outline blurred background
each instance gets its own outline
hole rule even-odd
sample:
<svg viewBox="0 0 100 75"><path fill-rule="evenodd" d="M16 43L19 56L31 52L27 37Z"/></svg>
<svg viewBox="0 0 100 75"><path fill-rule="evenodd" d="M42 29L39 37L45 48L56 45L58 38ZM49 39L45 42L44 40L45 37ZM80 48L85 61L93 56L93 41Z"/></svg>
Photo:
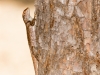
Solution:
<svg viewBox="0 0 100 75"><path fill-rule="evenodd" d="M26 30L26 28L22 18L22 13L25 8L28 7L30 8L31 15L33 18L34 14L34 0L0 0L0 75L34 75L34 69L31 57L30 52L27 41Z"/></svg>

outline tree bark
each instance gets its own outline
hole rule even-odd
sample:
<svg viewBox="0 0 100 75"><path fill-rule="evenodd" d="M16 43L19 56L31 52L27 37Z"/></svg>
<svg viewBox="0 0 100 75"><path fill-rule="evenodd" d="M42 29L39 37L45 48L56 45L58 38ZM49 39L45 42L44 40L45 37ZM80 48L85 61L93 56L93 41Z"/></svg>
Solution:
<svg viewBox="0 0 100 75"><path fill-rule="evenodd" d="M34 53L35 56L38 61L38 75L100 75L100 33L100 0L37 0L36 3L36 16L37 16L35 28L35 35L36 39L35 40L33 49Z"/></svg>

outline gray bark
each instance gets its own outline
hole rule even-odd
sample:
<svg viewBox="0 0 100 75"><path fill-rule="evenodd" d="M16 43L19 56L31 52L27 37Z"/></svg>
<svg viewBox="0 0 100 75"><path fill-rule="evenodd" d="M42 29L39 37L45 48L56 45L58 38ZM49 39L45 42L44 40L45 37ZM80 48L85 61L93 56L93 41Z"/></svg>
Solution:
<svg viewBox="0 0 100 75"><path fill-rule="evenodd" d="M36 23L35 28L36 26L35 34L36 38L34 44L34 52L35 56L38 61L38 75L100 75L100 33L100 0L37 0L36 3L36 17L37 15Z"/></svg>

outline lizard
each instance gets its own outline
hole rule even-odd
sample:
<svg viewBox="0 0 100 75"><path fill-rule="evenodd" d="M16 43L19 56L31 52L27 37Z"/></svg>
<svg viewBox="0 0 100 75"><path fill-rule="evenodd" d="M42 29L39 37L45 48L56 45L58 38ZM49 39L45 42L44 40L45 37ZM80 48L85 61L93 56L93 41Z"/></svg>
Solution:
<svg viewBox="0 0 100 75"><path fill-rule="evenodd" d="M33 45L34 41L33 43L34 37L33 39L34 34L33 27L35 24L36 19L35 15L33 19L30 15L30 10L31 9L27 8L23 11L22 17L26 27L27 34L27 38L30 50L32 59L33 61L35 73L35 75L38 75L38 62L36 58L35 57L33 50Z"/></svg>

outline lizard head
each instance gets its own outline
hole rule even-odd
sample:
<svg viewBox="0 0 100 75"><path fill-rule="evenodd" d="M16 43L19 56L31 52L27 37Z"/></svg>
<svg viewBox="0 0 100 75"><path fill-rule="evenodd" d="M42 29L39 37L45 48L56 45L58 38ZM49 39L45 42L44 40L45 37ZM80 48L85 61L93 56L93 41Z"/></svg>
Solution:
<svg viewBox="0 0 100 75"><path fill-rule="evenodd" d="M26 23L30 21L32 21L32 17L30 15L30 9L27 7L23 12L22 17L24 22Z"/></svg>

